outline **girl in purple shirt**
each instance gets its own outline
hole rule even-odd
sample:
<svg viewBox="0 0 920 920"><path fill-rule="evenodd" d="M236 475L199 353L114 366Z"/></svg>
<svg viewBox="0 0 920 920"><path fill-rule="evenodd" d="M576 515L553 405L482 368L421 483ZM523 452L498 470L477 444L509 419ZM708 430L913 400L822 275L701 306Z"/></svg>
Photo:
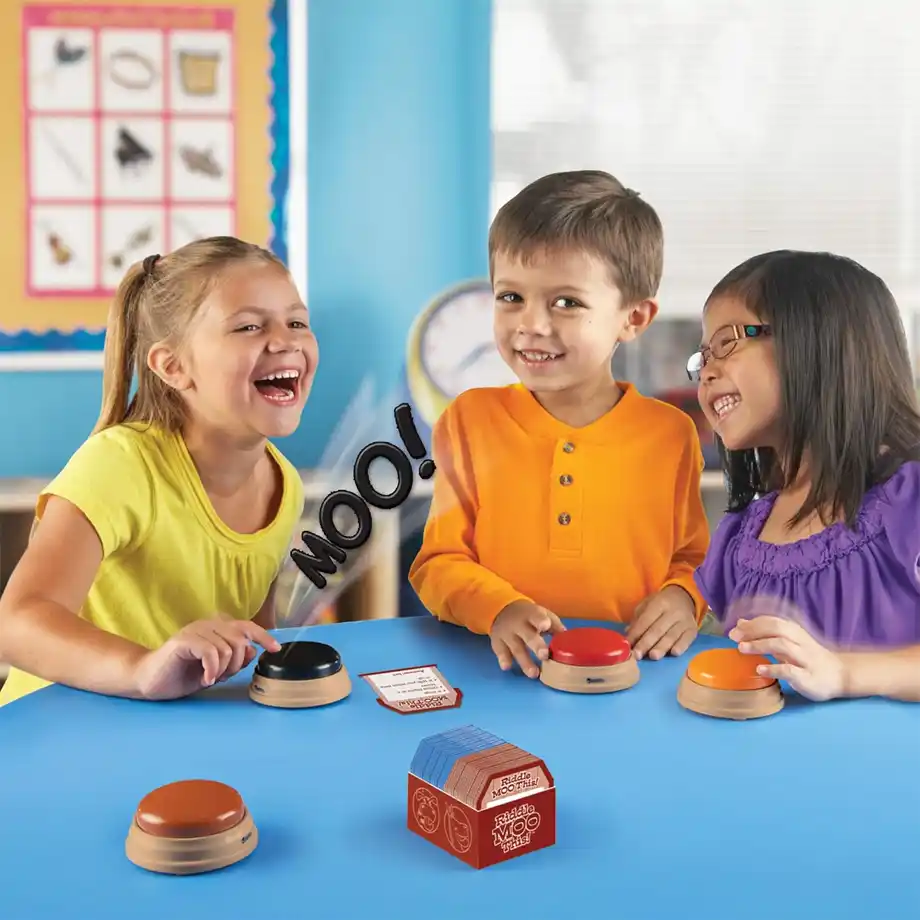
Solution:
<svg viewBox="0 0 920 920"><path fill-rule="evenodd" d="M703 347L688 363L688 374L699 383L699 403L719 438L730 501L695 579L712 610L743 653L769 655L776 661L757 670L786 682L810 699L879 695L920 702L920 419L906 339L897 305L883 281L851 260L825 253L781 251L756 256L731 271L713 290L703 311Z"/></svg>

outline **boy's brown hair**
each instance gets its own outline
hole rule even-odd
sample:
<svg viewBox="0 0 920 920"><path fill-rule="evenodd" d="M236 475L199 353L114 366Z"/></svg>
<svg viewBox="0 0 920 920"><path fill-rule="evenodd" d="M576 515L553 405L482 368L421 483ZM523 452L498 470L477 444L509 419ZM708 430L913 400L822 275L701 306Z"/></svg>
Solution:
<svg viewBox="0 0 920 920"><path fill-rule="evenodd" d="M594 169L553 173L534 181L501 207L492 224L489 236L489 262L491 275L497 253L526 261L539 251L579 250L602 260L610 268L612 280L620 290L625 305L656 297L663 270L663 231L661 222L654 208L608 173Z"/></svg>

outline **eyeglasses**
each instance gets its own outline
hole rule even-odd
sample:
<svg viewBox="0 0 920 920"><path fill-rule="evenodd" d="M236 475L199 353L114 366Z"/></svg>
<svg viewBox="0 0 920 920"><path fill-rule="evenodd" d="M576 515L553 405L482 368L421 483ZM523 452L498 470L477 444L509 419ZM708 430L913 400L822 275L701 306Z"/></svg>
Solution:
<svg viewBox="0 0 920 920"><path fill-rule="evenodd" d="M771 335L771 326L762 324L750 324L746 325L733 325L722 327L714 333L708 345L703 347L689 358L686 368L689 379L698 382L701 377L701 372L711 358L723 359L729 356L734 350L738 342L743 339L764 337Z"/></svg>

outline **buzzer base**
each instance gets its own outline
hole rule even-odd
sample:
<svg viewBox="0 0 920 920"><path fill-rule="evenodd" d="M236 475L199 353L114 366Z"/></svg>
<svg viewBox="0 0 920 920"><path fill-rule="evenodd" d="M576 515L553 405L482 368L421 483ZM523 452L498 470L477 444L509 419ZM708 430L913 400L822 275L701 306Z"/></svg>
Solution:
<svg viewBox="0 0 920 920"><path fill-rule="evenodd" d="M345 698L351 693L351 681L344 664L338 671L330 676L305 680L281 680L254 674L250 684L249 695L252 700L262 705L280 708L309 708L332 704Z"/></svg>
<svg viewBox="0 0 920 920"><path fill-rule="evenodd" d="M780 711L784 705L784 699L778 681L764 688L748 690L724 690L701 686L696 683L685 674L680 683L677 697L679 704L686 709L705 716L733 720L747 720L772 715Z"/></svg>
<svg viewBox="0 0 920 920"><path fill-rule="evenodd" d="M134 821L129 830L125 848L127 859L141 868L157 873L177 875L188 875L208 872L227 867L244 859L254 851L258 842L258 832L248 810L239 824L219 833L205 837L175 838L155 836L146 832Z"/></svg>
<svg viewBox="0 0 920 920"><path fill-rule="evenodd" d="M566 664L550 659L543 662L540 679L543 684L559 691L579 693L605 693L614 692L630 688L639 681L640 671L635 657L630 655L628 659L616 664L601 666L578 666Z"/></svg>

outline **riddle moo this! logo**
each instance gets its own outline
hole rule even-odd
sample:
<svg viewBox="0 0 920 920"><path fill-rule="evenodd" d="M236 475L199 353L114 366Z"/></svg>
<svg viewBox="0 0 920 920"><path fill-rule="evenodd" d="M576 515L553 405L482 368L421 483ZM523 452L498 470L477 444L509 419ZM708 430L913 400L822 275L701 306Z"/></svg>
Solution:
<svg viewBox="0 0 920 920"><path fill-rule="evenodd" d="M506 854L512 851L528 846L541 824L541 815L532 804L525 802L520 805L502 813L496 815L492 829L493 845Z"/></svg>
<svg viewBox="0 0 920 920"><path fill-rule="evenodd" d="M409 457L421 461L418 471L419 477L427 481L435 474L435 463L426 456L426 450L416 428L409 403L402 403L393 411L397 429L409 456L392 442L378 441L367 445L357 454L352 475L356 491L335 490L324 498L319 509L319 523L323 537L307 530L301 534L306 550L293 548L290 555L300 571L320 590L327 586L326 576L336 574L337 566L346 563L347 551L361 548L371 536L373 523L369 505L382 510L391 510L403 504L410 495L414 481L414 473ZM397 483L393 493L380 493L371 481L370 464L380 459L388 461L396 472ZM340 506L350 509L357 519L357 530L351 535L343 534L335 524L334 513Z"/></svg>

